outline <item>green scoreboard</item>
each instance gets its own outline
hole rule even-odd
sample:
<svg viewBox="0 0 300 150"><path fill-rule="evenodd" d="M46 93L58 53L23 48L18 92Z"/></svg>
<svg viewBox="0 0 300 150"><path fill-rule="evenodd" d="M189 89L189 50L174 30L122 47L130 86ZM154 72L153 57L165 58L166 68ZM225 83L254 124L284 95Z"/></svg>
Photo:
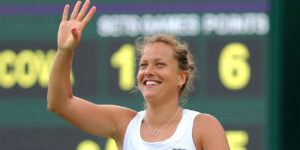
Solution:
<svg viewBox="0 0 300 150"><path fill-rule="evenodd" d="M183 107L214 115L217 117L224 127L232 150L261 150L268 149L268 124L270 116L269 111L269 96L268 91L270 87L268 69L270 65L268 63L270 51L268 46L270 27L270 5L268 0L189 0L183 1L159 0L130 0L126 1L116 0L95 0L91 2L98 8L95 16L85 29L81 42L76 50L71 75L73 94L98 104L115 104L125 106L139 111L143 109L143 98L140 93L135 93L137 65L135 51L133 44L137 37L159 33L175 34L188 43L196 61L198 70L195 84L195 90L189 95L187 104ZM56 35L65 1L54 0L42 1L1 0L0 5L0 150L29 150L33 149L54 150L112 150L116 149L113 140L90 135L79 130L48 111L46 99L49 74L57 48ZM68 1L72 7L76 1Z"/></svg>

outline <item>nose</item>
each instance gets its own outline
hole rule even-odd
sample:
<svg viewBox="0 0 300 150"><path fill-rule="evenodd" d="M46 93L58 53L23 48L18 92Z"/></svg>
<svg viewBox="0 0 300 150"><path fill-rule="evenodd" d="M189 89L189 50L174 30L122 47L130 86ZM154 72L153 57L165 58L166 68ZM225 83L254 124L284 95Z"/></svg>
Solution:
<svg viewBox="0 0 300 150"><path fill-rule="evenodd" d="M145 70L145 72L144 72L146 76L151 76L155 74L155 71L152 65L149 65Z"/></svg>

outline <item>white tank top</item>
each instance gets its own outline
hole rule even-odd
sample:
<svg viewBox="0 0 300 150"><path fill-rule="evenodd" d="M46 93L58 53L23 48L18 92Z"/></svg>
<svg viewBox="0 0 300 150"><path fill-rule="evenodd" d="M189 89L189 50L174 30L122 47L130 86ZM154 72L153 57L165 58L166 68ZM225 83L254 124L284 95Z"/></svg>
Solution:
<svg viewBox="0 0 300 150"><path fill-rule="evenodd" d="M193 125L195 117L200 113L198 112L186 109L183 110L182 118L177 127L176 130L171 137L163 141L157 142L148 142L143 140L140 134L140 129L143 118L144 119L145 115L145 111L140 111L130 122L126 130L126 131L123 143L123 150L196 150L193 140L192 133Z"/></svg>

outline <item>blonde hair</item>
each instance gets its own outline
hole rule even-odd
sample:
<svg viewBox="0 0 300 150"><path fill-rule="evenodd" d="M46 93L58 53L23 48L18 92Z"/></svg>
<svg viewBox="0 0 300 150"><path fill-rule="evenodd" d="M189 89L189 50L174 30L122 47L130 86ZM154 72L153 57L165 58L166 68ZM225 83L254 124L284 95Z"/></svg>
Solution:
<svg viewBox="0 0 300 150"><path fill-rule="evenodd" d="M195 76L196 68L193 58L186 42L180 41L180 39L174 35L160 34L156 34L152 36L147 36L138 38L135 42L135 47L137 51L137 56L138 60L140 58L145 47L149 44L160 42L164 43L170 46L174 51L174 56L175 58L178 62L178 68L182 71L187 71L187 78L185 83L180 87L179 94L180 101L183 105L186 103L187 99L186 99L189 92L193 91L193 80Z"/></svg>

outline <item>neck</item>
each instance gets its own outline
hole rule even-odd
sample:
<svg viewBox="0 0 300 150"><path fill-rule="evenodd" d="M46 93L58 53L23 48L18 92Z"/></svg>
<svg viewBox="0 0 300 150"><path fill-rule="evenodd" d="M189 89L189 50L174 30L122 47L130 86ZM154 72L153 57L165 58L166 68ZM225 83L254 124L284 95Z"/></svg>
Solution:
<svg viewBox="0 0 300 150"><path fill-rule="evenodd" d="M151 108L153 110L159 110L164 108L164 107L168 108L166 107L171 107L178 106L178 104L179 100L177 95L170 95L166 96L154 96L148 97L144 96L145 102L146 102L146 106L147 108Z"/></svg>
<svg viewBox="0 0 300 150"><path fill-rule="evenodd" d="M150 124L151 124L152 128L155 129L161 127L161 125L164 125L168 120L174 116L180 107L178 104L178 99L177 101L173 100L175 101L169 101L169 103L158 105L152 105L148 103L147 104L146 112L146 116L145 116ZM181 115L177 115L175 119L174 119L175 121L177 117Z"/></svg>

